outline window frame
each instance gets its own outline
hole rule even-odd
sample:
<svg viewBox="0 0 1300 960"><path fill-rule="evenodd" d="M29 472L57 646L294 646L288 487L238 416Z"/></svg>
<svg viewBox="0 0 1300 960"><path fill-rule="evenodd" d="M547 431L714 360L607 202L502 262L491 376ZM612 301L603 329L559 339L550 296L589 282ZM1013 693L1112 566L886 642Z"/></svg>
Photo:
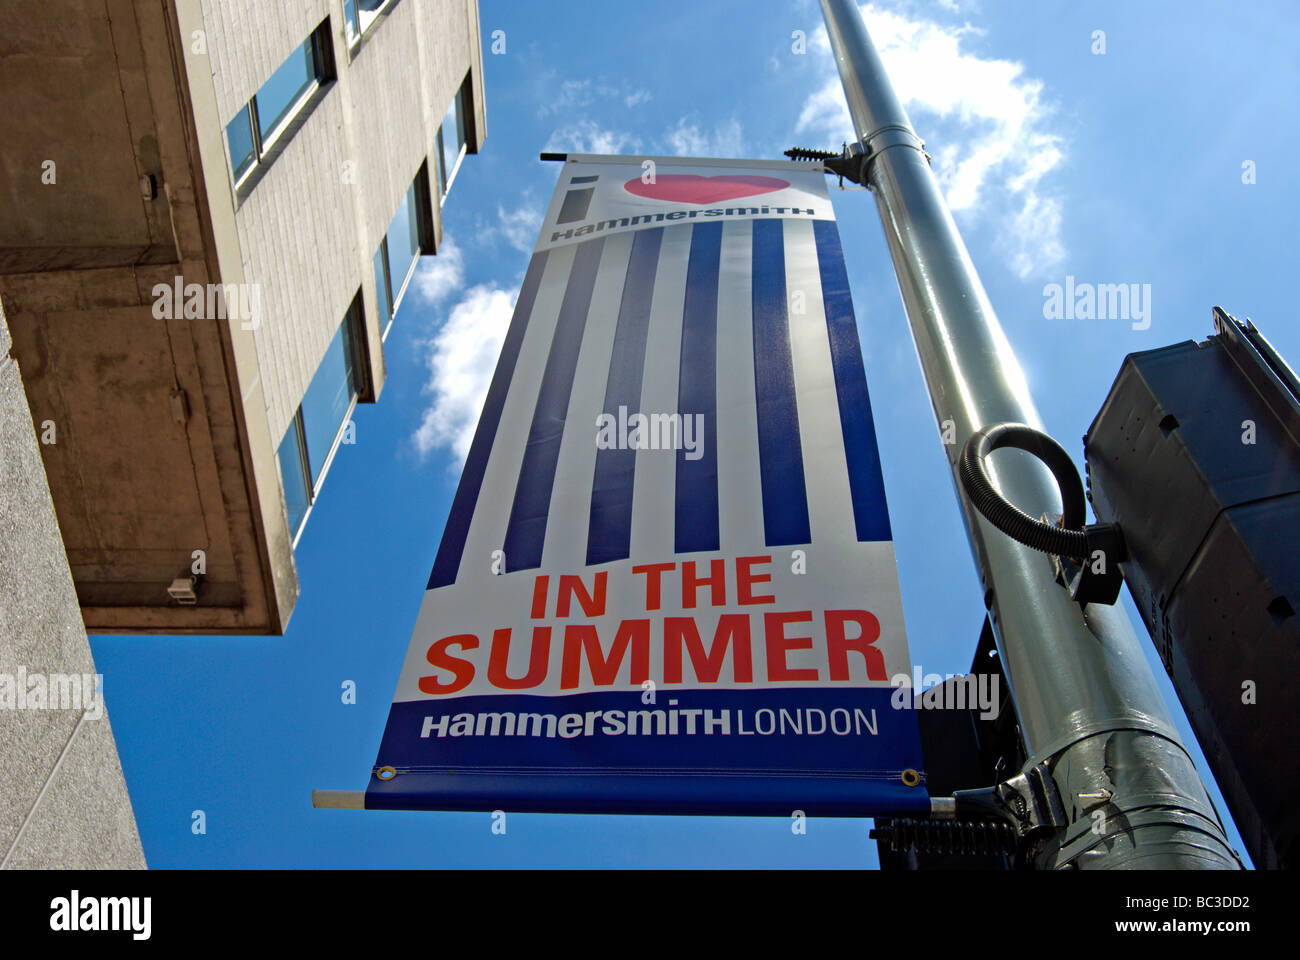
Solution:
<svg viewBox="0 0 1300 960"><path fill-rule="evenodd" d="M313 491L306 448L305 430L302 419L301 406L295 412L290 428L294 434L297 453L297 465L301 486L306 495L306 505L296 530L291 530L291 548L296 548L300 535L305 527L315 499ZM277 462L283 471L285 458L280 454L289 433L288 429L277 448ZM288 507L287 484L285 478L281 476L282 490L285 494L286 514L292 525L292 518L289 514Z"/></svg>
<svg viewBox="0 0 1300 960"><path fill-rule="evenodd" d="M393 292L391 313L394 318L418 267L423 245L417 243L415 253L397 289ZM410 197L411 219L419 237L420 230L420 196L414 181L406 194ZM392 226L390 222L390 230L385 235L383 243L385 254L385 271L388 276L391 290L391 253L388 241Z"/></svg>
<svg viewBox="0 0 1300 960"><path fill-rule="evenodd" d="M351 5L356 20L357 34L355 38L349 37L348 30L350 23L348 16L349 0L343 0L343 15L344 37L349 64L355 60L360 50L379 25L394 9L401 0L385 0L372 12L373 16L366 26L362 27L360 21L360 11L357 5L357 0L351 0Z"/></svg>
<svg viewBox="0 0 1300 960"><path fill-rule="evenodd" d="M364 308L361 292L359 288L340 325L343 338L345 366L351 373L351 398L327 453L323 458L319 475L313 484L311 473L311 462L301 401L295 411L290 430L294 431L298 453L298 466L307 498L307 504L298 528L291 536L291 549L296 549L308 522L356 408L367 388L368 373L364 365L366 360L363 347L365 332ZM287 429L277 448L277 462L284 468L280 451L289 433ZM281 476L282 492L286 487Z"/></svg>
<svg viewBox="0 0 1300 960"><path fill-rule="evenodd" d="M261 148L258 158L259 162L284 136L286 131L306 105L307 101L322 87L324 77L319 45L315 33L297 49L309 46L313 77L292 101L278 121L265 136L261 134L260 109L258 105L258 94L254 94L250 102L250 114L256 113L257 125L254 129L258 134L258 142Z"/></svg>
<svg viewBox="0 0 1300 960"><path fill-rule="evenodd" d="M260 124L257 117L255 99L246 103L235 117L223 129L227 156L233 183L236 189L244 183L258 165L262 150L261 139L259 134ZM251 157L246 168L239 172L232 152L229 132L230 128L241 115L248 126L251 151Z"/></svg>
<svg viewBox="0 0 1300 960"><path fill-rule="evenodd" d="M468 150L469 133L468 120L466 116L469 102L468 87L471 76L467 73L440 122L436 135L437 168L439 175L439 207L443 206ZM446 170L444 129L446 125L446 114L451 108L454 104L456 111L458 148L450 171Z"/></svg>
<svg viewBox="0 0 1300 960"><path fill-rule="evenodd" d="M232 185L237 198L241 201L252 189L291 138L290 133L308 114L325 89L336 79L328 15L291 54L272 72L271 76L294 57L302 55L305 48L309 55L314 78L300 92L266 136L262 134L258 98L271 78L267 78L240 111L248 122L252 146L252 158L245 171L237 174L235 159L231 152L229 129L237 117L222 127Z"/></svg>
<svg viewBox="0 0 1300 960"><path fill-rule="evenodd" d="M381 342L385 342L395 318L396 308L392 295L392 287L391 274L387 246L387 235L385 234L381 239L375 255L380 261L380 270L376 271L376 284L377 306L385 319L383 329L381 333ZM382 276L383 288L378 287Z"/></svg>
<svg viewBox="0 0 1300 960"><path fill-rule="evenodd" d="M381 335L381 342L385 341L395 319L397 311L418 268L420 257L433 253L433 216L432 199L430 194L428 162L427 158L421 165L399 205L409 197L411 205L411 220L416 230L417 244L416 253L400 283L395 287L388 240L396 217L396 210L376 250L375 257L381 259L383 280L387 289L379 287L379 271L375 270L377 307L382 312L387 305L387 319Z"/></svg>

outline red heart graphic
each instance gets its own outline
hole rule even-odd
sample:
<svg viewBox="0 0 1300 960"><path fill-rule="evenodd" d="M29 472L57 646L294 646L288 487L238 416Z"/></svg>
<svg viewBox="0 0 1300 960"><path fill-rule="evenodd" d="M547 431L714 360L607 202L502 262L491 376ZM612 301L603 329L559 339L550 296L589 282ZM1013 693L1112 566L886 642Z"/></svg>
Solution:
<svg viewBox="0 0 1300 960"><path fill-rule="evenodd" d="M665 201L698 204L708 204L771 192L789 187L789 182L779 178L749 175L720 175L708 177L694 174L659 174L654 183L645 183L639 178L628 180L624 186L627 191L639 196Z"/></svg>

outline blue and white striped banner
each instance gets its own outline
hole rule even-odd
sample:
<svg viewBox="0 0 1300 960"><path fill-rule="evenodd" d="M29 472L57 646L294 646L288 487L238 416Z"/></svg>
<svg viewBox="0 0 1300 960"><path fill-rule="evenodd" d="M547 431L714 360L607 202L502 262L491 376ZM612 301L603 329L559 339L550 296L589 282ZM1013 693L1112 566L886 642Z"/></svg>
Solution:
<svg viewBox="0 0 1300 960"><path fill-rule="evenodd" d="M865 816L926 808L916 716L892 707L890 678L911 675L889 523L864 369L837 229L820 166L782 162L569 157L526 274L435 561L367 793L366 807L575 812Z"/></svg>

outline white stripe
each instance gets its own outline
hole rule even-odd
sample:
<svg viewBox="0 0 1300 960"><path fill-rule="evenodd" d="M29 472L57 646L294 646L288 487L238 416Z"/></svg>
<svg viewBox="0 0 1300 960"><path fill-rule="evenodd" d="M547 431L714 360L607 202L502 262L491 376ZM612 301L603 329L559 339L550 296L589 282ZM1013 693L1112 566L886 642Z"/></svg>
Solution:
<svg viewBox="0 0 1300 960"><path fill-rule="evenodd" d="M784 246L791 348L812 544L857 540L828 333L823 304L813 226L810 221L785 220ZM802 306L803 314L794 312Z"/></svg>
<svg viewBox="0 0 1300 960"><path fill-rule="evenodd" d="M597 453L595 420L603 408L622 293L633 240L631 233L606 237L597 271L567 413L549 510L541 565L546 571L577 572L585 566L591 495Z"/></svg>
<svg viewBox="0 0 1300 960"><path fill-rule="evenodd" d="M720 550L731 553L749 553L764 550L762 493L758 438L753 333L752 272L752 221L730 221L723 225L718 293L717 345L717 437L705 439L717 443L719 496Z"/></svg>
<svg viewBox="0 0 1300 960"><path fill-rule="evenodd" d="M469 529L457 579L468 574L475 579L492 568L491 552L502 548L544 371L577 247L552 250L548 256L519 353Z"/></svg>
<svg viewBox="0 0 1300 960"><path fill-rule="evenodd" d="M692 231L688 224L665 227L657 268L648 327L640 412L647 414L673 414L678 410L679 371L685 289ZM671 450L638 450L636 459L633 498L634 505L630 544L631 555L648 563L672 560L674 552L676 464L676 452Z"/></svg>

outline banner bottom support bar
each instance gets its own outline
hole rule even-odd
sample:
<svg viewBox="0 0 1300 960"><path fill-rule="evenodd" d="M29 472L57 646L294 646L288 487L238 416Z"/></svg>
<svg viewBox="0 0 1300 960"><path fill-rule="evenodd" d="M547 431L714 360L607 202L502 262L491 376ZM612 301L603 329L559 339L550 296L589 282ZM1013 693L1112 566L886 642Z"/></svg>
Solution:
<svg viewBox="0 0 1300 960"><path fill-rule="evenodd" d="M365 809L365 790L312 790L311 799L313 808L322 809Z"/></svg>

